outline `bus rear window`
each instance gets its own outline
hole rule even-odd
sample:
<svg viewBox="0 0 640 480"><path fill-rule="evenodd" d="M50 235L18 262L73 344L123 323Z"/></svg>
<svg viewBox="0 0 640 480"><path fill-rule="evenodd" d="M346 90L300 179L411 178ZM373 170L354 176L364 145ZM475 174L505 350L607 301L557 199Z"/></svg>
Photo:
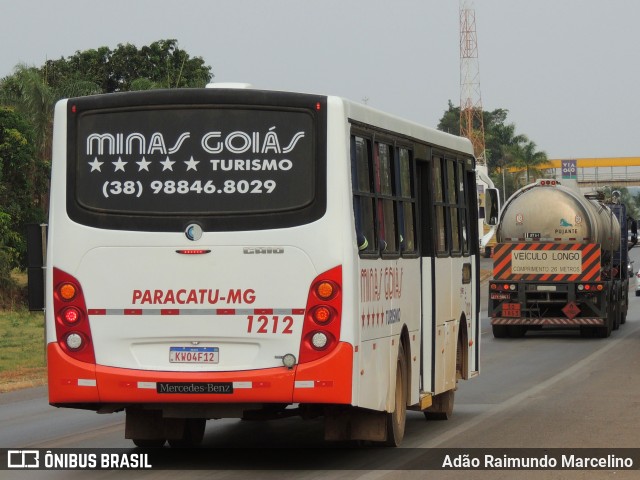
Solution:
<svg viewBox="0 0 640 480"><path fill-rule="evenodd" d="M298 210L312 203L316 194L314 120L309 112L297 109L285 110L244 107L239 108L198 106L189 108L165 106L161 108L90 110L78 115L75 136L75 178L75 200L81 209L102 214L157 216L208 216L247 215Z"/></svg>

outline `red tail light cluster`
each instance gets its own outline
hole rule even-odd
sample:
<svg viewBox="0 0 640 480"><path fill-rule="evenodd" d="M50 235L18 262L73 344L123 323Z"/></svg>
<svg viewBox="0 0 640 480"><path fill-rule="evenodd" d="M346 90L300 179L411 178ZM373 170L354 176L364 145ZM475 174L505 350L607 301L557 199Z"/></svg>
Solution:
<svg viewBox="0 0 640 480"><path fill-rule="evenodd" d="M299 359L299 363L304 363L316 360L326 355L336 347L340 336L342 301L342 268L338 266L320 275L313 281L309 291L305 314Z"/></svg>
<svg viewBox="0 0 640 480"><path fill-rule="evenodd" d="M80 284L74 277L54 267L53 274L54 293L53 297L55 317L56 335L58 343L63 350L70 356L80 361L95 363L95 357L85 301Z"/></svg>
<svg viewBox="0 0 640 480"><path fill-rule="evenodd" d="M601 284L578 284L577 288L579 292L586 291L602 291L605 285Z"/></svg>

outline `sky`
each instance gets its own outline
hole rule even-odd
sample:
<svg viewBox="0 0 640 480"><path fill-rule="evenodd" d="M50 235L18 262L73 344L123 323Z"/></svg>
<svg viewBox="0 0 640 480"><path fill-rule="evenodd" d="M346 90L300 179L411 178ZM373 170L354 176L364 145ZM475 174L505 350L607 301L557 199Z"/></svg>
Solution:
<svg viewBox="0 0 640 480"><path fill-rule="evenodd" d="M130 43L139 48L161 39L176 39L180 48L212 67L216 82L245 82L262 89L288 90L342 96L435 128L451 100L457 106L460 100L459 0L179 0L109 0L0 0L0 78L12 74L16 65L42 66L46 60L72 56L75 52ZM474 0L477 38L480 91L484 110L508 109L507 123L515 123L517 133L527 135L549 158L640 157L640 35L638 31L640 0Z"/></svg>

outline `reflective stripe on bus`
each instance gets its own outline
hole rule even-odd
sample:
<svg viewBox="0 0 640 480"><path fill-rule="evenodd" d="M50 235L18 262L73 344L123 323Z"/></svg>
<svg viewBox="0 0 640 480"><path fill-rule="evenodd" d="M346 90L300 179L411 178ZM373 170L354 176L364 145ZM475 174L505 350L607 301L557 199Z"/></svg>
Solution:
<svg viewBox="0 0 640 480"><path fill-rule="evenodd" d="M113 315L124 316L151 315L247 315L267 315L271 314L278 315L304 315L306 309L280 308L274 308L272 309L88 309L88 314L96 316L108 316Z"/></svg>

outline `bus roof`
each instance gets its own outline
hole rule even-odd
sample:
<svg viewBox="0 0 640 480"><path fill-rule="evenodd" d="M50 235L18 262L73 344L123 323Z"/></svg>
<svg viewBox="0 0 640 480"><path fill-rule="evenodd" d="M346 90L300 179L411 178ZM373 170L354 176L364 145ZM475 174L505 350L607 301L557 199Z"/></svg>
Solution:
<svg viewBox="0 0 640 480"><path fill-rule="evenodd" d="M397 116L344 98L330 96L329 98L336 98L343 102L347 112L347 116L351 119L360 122L373 125L383 129L395 132L402 132L409 137L426 142L435 144L451 150L459 151L473 155L473 148L469 139L444 132Z"/></svg>
<svg viewBox="0 0 640 480"><path fill-rule="evenodd" d="M348 118L363 123L373 125L394 132L405 132L406 136L419 140L439 145L445 148L466 153L473 155L473 149L471 141L465 137L457 136L414 122L384 111L339 96L323 95L330 99L343 103ZM229 89L259 90L249 83L235 82L208 83L206 88ZM293 93L311 93L309 92L289 92ZM285 92L279 90L272 91Z"/></svg>

